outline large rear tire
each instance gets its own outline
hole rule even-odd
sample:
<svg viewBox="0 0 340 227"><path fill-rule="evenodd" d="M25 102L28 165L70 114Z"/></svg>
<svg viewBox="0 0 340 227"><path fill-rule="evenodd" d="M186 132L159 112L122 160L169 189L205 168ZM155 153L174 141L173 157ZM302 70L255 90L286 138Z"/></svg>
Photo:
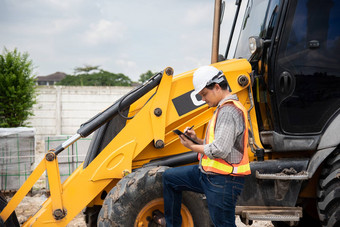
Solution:
<svg viewBox="0 0 340 227"><path fill-rule="evenodd" d="M340 151L339 149L329 158L328 158L324 165L320 176L319 185L317 193L318 197L318 212L319 216L322 226L333 227L340 226Z"/></svg>
<svg viewBox="0 0 340 227"><path fill-rule="evenodd" d="M153 220L153 212L158 211L163 212L164 210L162 176L163 172L169 167L146 167L132 173L120 180L117 184L109 193L106 197L98 217L98 226L104 227L119 226L123 227L126 226L158 226ZM195 226L202 227L210 227L210 219L206 203L201 194L190 192L184 192L183 197L181 213L182 215L182 226L191 227Z"/></svg>

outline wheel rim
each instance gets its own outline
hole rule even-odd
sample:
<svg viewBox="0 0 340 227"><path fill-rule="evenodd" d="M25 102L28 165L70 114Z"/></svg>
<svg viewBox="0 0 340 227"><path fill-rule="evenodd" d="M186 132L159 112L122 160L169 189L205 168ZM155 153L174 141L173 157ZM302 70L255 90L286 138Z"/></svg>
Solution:
<svg viewBox="0 0 340 227"><path fill-rule="evenodd" d="M137 216L134 227L147 227L150 219L151 219L153 211L158 209L160 211L164 213L164 201L162 198L158 198L151 201L144 206ZM189 227L193 227L194 225L192 216L188 208L183 204L182 204L181 208L182 222L182 226Z"/></svg>

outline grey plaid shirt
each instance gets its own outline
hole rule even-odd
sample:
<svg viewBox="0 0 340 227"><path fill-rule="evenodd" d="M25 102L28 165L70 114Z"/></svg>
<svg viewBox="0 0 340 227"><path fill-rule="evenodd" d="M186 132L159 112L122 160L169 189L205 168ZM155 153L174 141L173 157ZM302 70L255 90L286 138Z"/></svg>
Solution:
<svg viewBox="0 0 340 227"><path fill-rule="evenodd" d="M223 159L230 163L239 163L243 156L243 144L244 130L245 124L243 116L242 111L231 103L225 105L220 108L217 118L215 129L215 138L213 142L209 144L204 144L204 152L210 159L219 158ZM228 96L224 99L220 101L217 108L219 108L222 103L229 99L238 100L237 94L233 94ZM201 168L199 169L204 172L206 172Z"/></svg>

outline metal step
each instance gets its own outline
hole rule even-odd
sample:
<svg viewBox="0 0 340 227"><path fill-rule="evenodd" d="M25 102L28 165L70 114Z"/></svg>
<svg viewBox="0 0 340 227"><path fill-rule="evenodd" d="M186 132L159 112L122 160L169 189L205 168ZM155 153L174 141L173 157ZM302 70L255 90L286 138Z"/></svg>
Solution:
<svg viewBox="0 0 340 227"><path fill-rule="evenodd" d="M256 178L259 179L276 180L307 180L308 178L308 172L304 172L294 175L290 175L279 173L275 174L271 174L259 173L257 170L256 173Z"/></svg>
<svg viewBox="0 0 340 227"><path fill-rule="evenodd" d="M236 207L236 214L240 215L241 220L247 225L251 224L251 221L255 220L272 221L279 221L290 222L292 226L294 222L298 222L302 216L302 208L300 207L269 207L261 206L255 207Z"/></svg>

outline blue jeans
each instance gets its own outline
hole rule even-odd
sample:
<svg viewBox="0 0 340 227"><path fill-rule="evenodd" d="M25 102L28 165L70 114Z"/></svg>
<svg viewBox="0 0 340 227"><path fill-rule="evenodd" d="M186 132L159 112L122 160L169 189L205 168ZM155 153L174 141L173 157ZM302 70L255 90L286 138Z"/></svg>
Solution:
<svg viewBox="0 0 340 227"><path fill-rule="evenodd" d="M244 182L244 177L237 177L226 175L211 175L202 173L197 165L193 165L191 166L186 166L167 169L163 174L164 211L167 227L180 227L182 222L182 218L180 213L182 196L182 191L191 191L207 195L206 196L208 205L209 213L213 223L217 227L224 226L236 227L235 222L235 208L238 196L239 196L243 188Z"/></svg>

